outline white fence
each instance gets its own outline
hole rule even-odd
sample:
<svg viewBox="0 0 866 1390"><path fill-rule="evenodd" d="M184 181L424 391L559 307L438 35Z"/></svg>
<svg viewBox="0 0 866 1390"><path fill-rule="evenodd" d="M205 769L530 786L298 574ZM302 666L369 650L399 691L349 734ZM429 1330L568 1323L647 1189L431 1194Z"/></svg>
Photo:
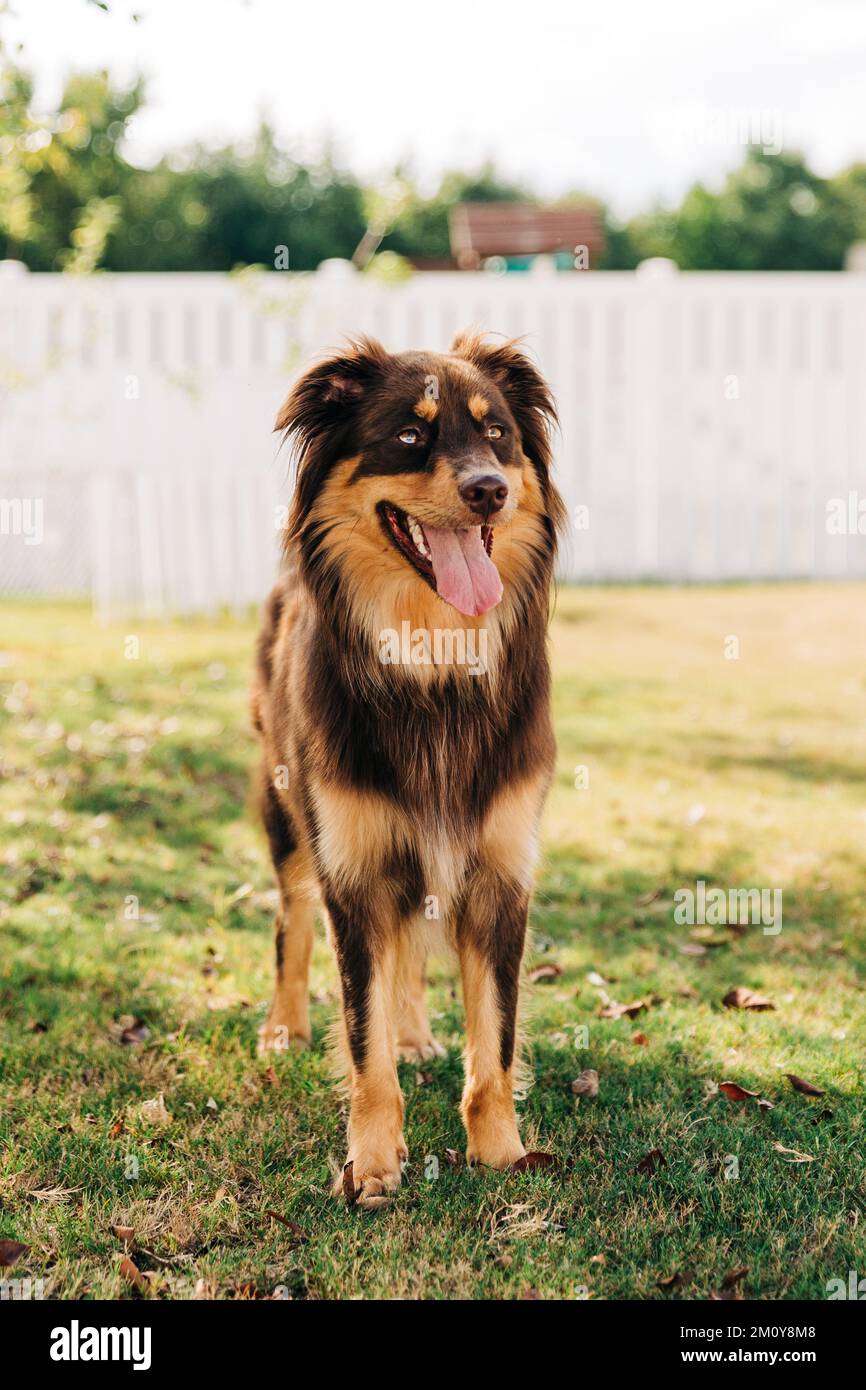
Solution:
<svg viewBox="0 0 866 1390"><path fill-rule="evenodd" d="M866 277L855 274L591 274L508 276L429 273L390 288L333 265L314 275L105 275L83 280L2 269L0 286L0 592L93 593L100 610L200 611L259 602L275 570L277 504L288 499L288 462L270 428L293 371L352 332L371 332L392 349L448 346L456 330L474 324L506 335L524 335L557 394L563 425L557 449L558 479L576 526L568 542L564 574L582 580L824 577L866 575L866 535L857 534L856 504L866 497ZM827 525L836 498L848 519Z"/></svg>

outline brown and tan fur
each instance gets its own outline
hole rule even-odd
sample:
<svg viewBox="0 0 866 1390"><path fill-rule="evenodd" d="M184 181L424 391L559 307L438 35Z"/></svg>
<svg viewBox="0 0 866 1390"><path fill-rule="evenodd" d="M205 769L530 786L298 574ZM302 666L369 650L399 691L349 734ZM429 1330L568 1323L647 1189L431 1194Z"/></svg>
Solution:
<svg viewBox="0 0 866 1390"><path fill-rule="evenodd" d="M316 901L323 901L342 981L342 1025L351 1098L347 1164L341 1189L363 1206L377 1206L398 1183L407 1154L396 1055L426 1059L443 1052L430 1030L424 999L425 956L437 936L459 955L466 1019L465 1086L461 1108L471 1161L503 1169L524 1154L513 1101L516 1011L539 818L554 762L546 639L550 585L562 505L550 479L549 430L555 407L534 365L512 344L493 346L471 335L457 340L450 354L390 354L366 339L313 368L295 385L277 420L297 447L298 475L283 577L269 598L260 639L252 708L263 746L260 800L281 894L276 926L277 986L261 1042L264 1049L310 1042L307 982ZM474 524L456 484L472 468L493 468L507 480L508 499L494 523L492 556L505 589L500 603L480 617L464 617L441 598L386 535L376 509L383 500L436 528ZM485 629L489 668L479 677L456 665L382 665L378 635L408 619L413 629ZM413 424L424 440L407 454L400 431ZM491 417L503 425L502 439L484 433Z"/></svg>

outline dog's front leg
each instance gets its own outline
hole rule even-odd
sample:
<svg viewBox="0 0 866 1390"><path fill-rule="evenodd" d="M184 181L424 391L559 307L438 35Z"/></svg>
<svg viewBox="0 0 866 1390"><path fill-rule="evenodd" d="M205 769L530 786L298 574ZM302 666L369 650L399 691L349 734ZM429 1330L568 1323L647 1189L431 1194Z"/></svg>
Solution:
<svg viewBox="0 0 866 1390"><path fill-rule="evenodd" d="M458 943L466 1020L465 1082L461 1110L468 1137L467 1161L502 1169L524 1155L514 1104L513 1091L519 982L528 914L528 892L511 879L483 870L474 876L458 932Z"/></svg>
<svg viewBox="0 0 866 1390"><path fill-rule="evenodd" d="M343 1016L348 1057L351 1098L347 1163L335 1189L367 1209L384 1204L387 1193L398 1186L407 1151L402 1132L403 1104L394 1058L397 981L397 946L395 925L373 895L326 891L325 899L331 921L342 986Z"/></svg>

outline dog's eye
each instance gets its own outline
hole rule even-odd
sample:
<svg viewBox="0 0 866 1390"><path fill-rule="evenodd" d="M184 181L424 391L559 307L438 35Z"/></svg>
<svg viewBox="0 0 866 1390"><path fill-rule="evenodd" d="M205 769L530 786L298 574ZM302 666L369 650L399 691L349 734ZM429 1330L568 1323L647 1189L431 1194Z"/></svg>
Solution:
<svg viewBox="0 0 866 1390"><path fill-rule="evenodd" d="M418 445L421 441L421 431L413 427L408 427L399 433L398 438L401 443L411 446Z"/></svg>
<svg viewBox="0 0 866 1390"><path fill-rule="evenodd" d="M486 426L485 431L485 437L492 440L498 440L504 438L505 430L502 425L491 423Z"/></svg>

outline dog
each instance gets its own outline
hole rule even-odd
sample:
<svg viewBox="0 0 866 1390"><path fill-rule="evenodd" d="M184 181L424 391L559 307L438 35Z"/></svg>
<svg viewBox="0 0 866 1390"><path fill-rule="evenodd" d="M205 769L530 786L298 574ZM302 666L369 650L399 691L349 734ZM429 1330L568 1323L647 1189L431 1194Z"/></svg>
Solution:
<svg viewBox="0 0 866 1390"><path fill-rule="evenodd" d="M424 1000L426 956L444 941L459 957L466 1022L465 1081L461 1104L469 1162L503 1170L524 1155L513 1099L519 983L542 807L555 765L547 639L551 586L564 506L551 478L551 436L557 412L545 380L518 344L461 334L448 353L388 353L378 342L361 338L299 377L275 424L295 450L295 489L286 528L284 573L265 606L252 695L254 722L263 744L259 802L279 886L275 994L260 1040L261 1051L310 1043L308 976L317 900L323 903L342 983L341 1037L350 1094L347 1161L334 1189L365 1208L383 1205L399 1183L407 1157L396 1055L424 1060L444 1053L431 1031Z"/></svg>

